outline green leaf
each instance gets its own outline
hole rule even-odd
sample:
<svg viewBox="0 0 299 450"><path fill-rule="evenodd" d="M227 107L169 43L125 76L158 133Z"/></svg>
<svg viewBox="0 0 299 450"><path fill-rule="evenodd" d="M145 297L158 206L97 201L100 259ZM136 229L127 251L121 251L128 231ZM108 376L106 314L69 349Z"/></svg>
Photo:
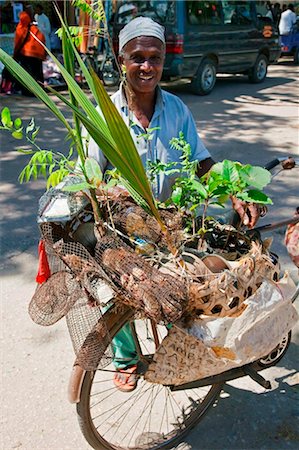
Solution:
<svg viewBox="0 0 299 450"><path fill-rule="evenodd" d="M261 189L265 187L271 180L271 175L269 171L261 167L255 166L252 166L248 167L244 170L241 169L239 173L242 180L246 182L247 186L252 186L258 188L256 189Z"/></svg>
<svg viewBox="0 0 299 450"><path fill-rule="evenodd" d="M98 163L95 159L91 158L86 158L85 163L85 169L87 177L91 183L96 184L99 182L102 182L103 176L102 172Z"/></svg>
<svg viewBox="0 0 299 450"><path fill-rule="evenodd" d="M26 166L21 172L19 175L18 180L20 183L21 184L23 184L25 176L26 176Z"/></svg>
<svg viewBox="0 0 299 450"><path fill-rule="evenodd" d="M65 176L69 175L69 174L68 170L61 168L63 169L58 169L57 171L50 173L52 174L48 177L47 184L47 189L48 189L52 186L54 187L62 181Z"/></svg>
<svg viewBox="0 0 299 450"><path fill-rule="evenodd" d="M227 186L218 185L217 188L212 191L213 196L215 197L223 195L228 195L230 192L230 188L231 187Z"/></svg>
<svg viewBox="0 0 299 450"><path fill-rule="evenodd" d="M9 129L12 125L13 124L11 118L10 111L8 107L6 107L2 109L1 115L1 119L2 123L5 127L9 127Z"/></svg>
<svg viewBox="0 0 299 450"><path fill-rule="evenodd" d="M239 179L239 175L234 163L234 162L228 160L224 160L223 163L223 172L222 174L224 179L228 181L233 183L237 181Z"/></svg>
<svg viewBox="0 0 299 450"><path fill-rule="evenodd" d="M52 172L48 178L46 186L48 190L52 185L54 187L59 183L58 178L59 180L59 176L58 171L54 171L56 172Z"/></svg>
<svg viewBox="0 0 299 450"><path fill-rule="evenodd" d="M14 131L12 134L12 136L16 139L22 139L23 137L23 133L19 131Z"/></svg>
<svg viewBox="0 0 299 450"><path fill-rule="evenodd" d="M23 154L30 155L35 153L35 152L34 150L18 149L17 150L18 152Z"/></svg>
<svg viewBox="0 0 299 450"><path fill-rule="evenodd" d="M21 128L22 124L22 120L20 118L16 118L14 121L14 127L17 129Z"/></svg>
<svg viewBox="0 0 299 450"><path fill-rule="evenodd" d="M216 164L212 166L211 171L212 175L214 173L219 174L222 176L225 181L232 182L232 183L236 182L239 178L238 170L237 169L234 162L227 160L223 160L225 161Z"/></svg>
<svg viewBox="0 0 299 450"><path fill-rule="evenodd" d="M37 178L38 173L37 169L37 166L35 165L31 165L30 168L28 175L28 182L32 177L35 181Z"/></svg>
<svg viewBox="0 0 299 450"><path fill-rule="evenodd" d="M189 209L191 212L197 209L195 208L198 208L199 204L197 203L195 204L193 204Z"/></svg>
<svg viewBox="0 0 299 450"><path fill-rule="evenodd" d="M34 141L40 129L39 125L38 127L35 127L37 128L33 131L32 136L32 140Z"/></svg>
<svg viewBox="0 0 299 450"><path fill-rule="evenodd" d="M224 204L222 203L225 203L227 200L223 201L224 202L220 201L219 202L214 201L216 202L211 202L210 205L216 205L220 207L225 208ZM218 199L220 200L220 198Z"/></svg>
<svg viewBox="0 0 299 450"><path fill-rule="evenodd" d="M272 200L265 194L262 192L258 190L251 190L237 194L237 197L243 200L243 201L256 203L263 204L273 204Z"/></svg>
<svg viewBox="0 0 299 450"><path fill-rule="evenodd" d="M27 134L33 131L35 127L35 123L34 118L31 118L29 125L26 128L26 132Z"/></svg>
<svg viewBox="0 0 299 450"><path fill-rule="evenodd" d="M30 179L31 175L31 166L28 164L25 168L25 180L27 183Z"/></svg>
<svg viewBox="0 0 299 450"><path fill-rule="evenodd" d="M66 186L62 189L63 191L72 192L76 192L81 191L86 189L90 189L92 187L89 183L85 182L80 183L76 184Z"/></svg>
<svg viewBox="0 0 299 450"><path fill-rule="evenodd" d="M196 180L192 180L191 185L192 188L196 190L197 194L199 194L202 198L206 199L208 195L208 194L204 186L200 182Z"/></svg>
<svg viewBox="0 0 299 450"><path fill-rule="evenodd" d="M180 187L176 187L173 191L171 197L172 200L174 204L179 206L182 196L182 188Z"/></svg>
<svg viewBox="0 0 299 450"><path fill-rule="evenodd" d="M215 203L217 204L221 204L221 206L229 200L229 195L225 194L221 195L220 194L217 200L219 201Z"/></svg>
<svg viewBox="0 0 299 450"><path fill-rule="evenodd" d="M111 178L106 185L103 185L103 189L105 190L109 190L110 188L114 187L119 184L119 181L115 178Z"/></svg>

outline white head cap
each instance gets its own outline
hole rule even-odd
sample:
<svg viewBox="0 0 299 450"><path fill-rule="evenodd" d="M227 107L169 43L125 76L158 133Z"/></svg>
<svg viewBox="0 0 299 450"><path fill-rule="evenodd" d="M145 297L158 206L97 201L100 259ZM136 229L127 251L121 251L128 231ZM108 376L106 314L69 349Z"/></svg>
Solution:
<svg viewBox="0 0 299 450"><path fill-rule="evenodd" d="M131 21L120 31L119 38L119 51L121 51L126 44L131 40L137 37L144 36L148 36L157 38L165 44L164 27L159 24L151 19L146 17L137 17Z"/></svg>

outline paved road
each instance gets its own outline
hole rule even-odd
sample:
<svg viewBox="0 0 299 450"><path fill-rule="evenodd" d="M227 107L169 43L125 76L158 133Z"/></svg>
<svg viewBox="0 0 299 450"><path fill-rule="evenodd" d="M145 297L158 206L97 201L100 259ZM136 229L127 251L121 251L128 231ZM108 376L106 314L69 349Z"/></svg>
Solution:
<svg viewBox="0 0 299 450"><path fill-rule="evenodd" d="M86 450L90 448L81 435L76 419L75 408L67 402L66 390L73 360L73 353L64 321L48 328L39 327L31 322L27 313L28 303L35 289L36 251L38 232L35 222L37 201L44 188L43 181L20 186L16 178L27 158L15 152L18 143L8 135L1 133L2 183L1 207L3 212L2 267L2 300L1 304L2 322L2 411L2 449L51 450ZM267 80L261 85L249 85L244 77L220 77L212 94L207 97L197 97L188 92L188 87L184 82L171 84L168 89L180 96L191 108L201 135L215 159L227 158L239 160L244 163L263 164L274 157L298 153L298 85L298 69L290 63L283 62L270 68ZM267 391L246 378L228 384L219 403L177 449L208 450L298 449L298 397L298 356L299 334L297 328L287 355L276 368L268 369L265 374L273 383L272 391ZM42 129L40 143L46 147L64 150L68 147L64 140L65 135L60 125L36 99L18 97L1 98L1 105L10 107L14 116L19 115L25 120L33 116ZM268 216L286 217L297 207L298 193L298 174L294 171L279 175L270 190L277 209ZM282 256L282 262L296 279L297 273L283 247L283 234L276 232L274 249Z"/></svg>

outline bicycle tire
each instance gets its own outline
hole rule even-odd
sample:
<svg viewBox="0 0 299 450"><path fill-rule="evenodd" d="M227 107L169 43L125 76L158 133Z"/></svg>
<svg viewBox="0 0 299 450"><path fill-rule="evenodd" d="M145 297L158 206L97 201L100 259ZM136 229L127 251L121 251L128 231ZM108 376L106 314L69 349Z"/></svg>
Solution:
<svg viewBox="0 0 299 450"><path fill-rule="evenodd" d="M97 370L93 372L86 372L83 381L80 401L77 405L77 411L80 428L86 440L94 449L109 450L149 450L168 449L179 443L182 439L204 416L217 399L221 391L223 383L214 384L206 387L173 392L167 387L162 385L149 383L142 378L138 381L137 388L129 393L124 393L115 388L112 381L113 373L107 372L107 367L103 370ZM108 319L111 340L120 329L133 316L133 312L120 315L116 315L111 319L113 312L108 311L105 315ZM142 333L141 328L146 325L146 321L142 321L136 325L140 346L145 345L141 338ZM134 410L134 414L129 413Z"/></svg>
<svg viewBox="0 0 299 450"><path fill-rule="evenodd" d="M289 347L291 341L292 333L290 330L288 333L281 341L269 354L262 358L258 361L258 365L263 369L268 368L274 366L283 358L287 351Z"/></svg>

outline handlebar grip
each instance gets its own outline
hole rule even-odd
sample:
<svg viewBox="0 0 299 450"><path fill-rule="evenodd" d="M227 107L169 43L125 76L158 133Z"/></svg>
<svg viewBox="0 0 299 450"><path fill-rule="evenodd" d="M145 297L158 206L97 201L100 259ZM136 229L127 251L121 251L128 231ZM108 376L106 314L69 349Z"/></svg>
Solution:
<svg viewBox="0 0 299 450"><path fill-rule="evenodd" d="M264 168L270 171L272 169L278 165L279 165L281 161L277 158L276 158L265 165Z"/></svg>

